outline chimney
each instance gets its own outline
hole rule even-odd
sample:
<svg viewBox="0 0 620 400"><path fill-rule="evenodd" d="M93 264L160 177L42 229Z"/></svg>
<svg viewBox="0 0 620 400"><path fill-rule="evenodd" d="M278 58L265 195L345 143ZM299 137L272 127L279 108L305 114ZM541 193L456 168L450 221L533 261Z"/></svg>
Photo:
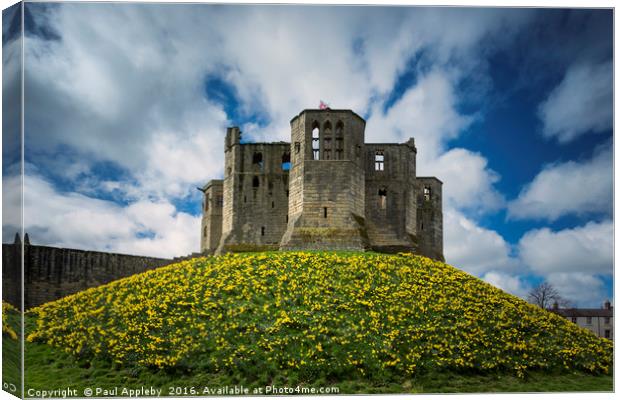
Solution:
<svg viewBox="0 0 620 400"><path fill-rule="evenodd" d="M606 300L604 304L604 308L608 310L612 309L611 308L611 304L609 300Z"/></svg>
<svg viewBox="0 0 620 400"><path fill-rule="evenodd" d="M21 244L21 239L19 233L16 233L15 236L14 240L14 244Z"/></svg>

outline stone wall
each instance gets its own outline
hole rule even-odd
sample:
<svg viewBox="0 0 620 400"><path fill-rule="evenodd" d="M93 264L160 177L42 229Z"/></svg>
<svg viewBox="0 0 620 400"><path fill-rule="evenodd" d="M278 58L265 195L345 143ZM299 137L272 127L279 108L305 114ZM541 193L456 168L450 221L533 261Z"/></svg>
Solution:
<svg viewBox="0 0 620 400"><path fill-rule="evenodd" d="M26 309L93 287L101 285L115 280L169 264L173 260L138 256L42 246L24 244L24 251L24 301ZM11 286L19 288L21 277L13 272L20 270L20 243L3 244L3 277L5 285L3 289ZM10 291L3 295L4 299L14 305L20 304L19 291Z"/></svg>
<svg viewBox="0 0 620 400"><path fill-rule="evenodd" d="M230 170L225 170L225 202L228 198L237 206L232 210L227 207L223 211L225 220L229 221L229 226L223 233L217 251L248 251L277 249L287 224L288 218L289 175L290 161L290 143L239 143L232 146L227 156L231 159Z"/></svg>
<svg viewBox="0 0 620 400"><path fill-rule="evenodd" d="M419 253L428 257L443 261L443 225L442 202L442 182L434 177L416 177L417 196L418 242L418 249Z"/></svg>
<svg viewBox="0 0 620 400"><path fill-rule="evenodd" d="M204 194L202 205L203 215L201 223L202 234L201 239L201 252L207 254L212 254L216 250L221 238L222 231L223 201L223 180L212 180L202 189Z"/></svg>
<svg viewBox="0 0 620 400"><path fill-rule="evenodd" d="M365 145L366 183L365 199L366 203L366 226L372 250L389 252L404 251L415 251L417 247L415 220L416 205L415 186L415 146L408 144L378 143Z"/></svg>

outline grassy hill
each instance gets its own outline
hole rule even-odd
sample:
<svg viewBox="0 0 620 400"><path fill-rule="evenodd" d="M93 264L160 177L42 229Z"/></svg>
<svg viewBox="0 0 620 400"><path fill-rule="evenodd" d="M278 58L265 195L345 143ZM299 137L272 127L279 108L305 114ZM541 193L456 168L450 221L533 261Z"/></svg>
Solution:
<svg viewBox="0 0 620 400"><path fill-rule="evenodd" d="M533 306L449 265L416 256L403 254L275 252L271 253L236 254L190 260L129 277L43 305L28 312L26 363L34 366L26 378L33 385L51 375L37 372L42 365L61 363L67 377L72 367L83 373L72 381L112 382L116 379L135 380L138 384L178 382L204 384L210 382L263 386L276 383L311 386L343 383L345 392L405 391L483 390L611 390L612 341L600 338L558 316ZM555 383L566 382L567 387L534 387L519 383L541 381L550 374L556 376ZM459 379L465 382L462 387L453 387ZM573 386L580 379L588 384Z"/></svg>

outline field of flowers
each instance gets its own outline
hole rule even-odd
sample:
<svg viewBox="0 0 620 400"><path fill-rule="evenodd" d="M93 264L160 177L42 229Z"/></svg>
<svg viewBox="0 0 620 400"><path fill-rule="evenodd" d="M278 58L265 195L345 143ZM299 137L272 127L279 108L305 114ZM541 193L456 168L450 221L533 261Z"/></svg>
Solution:
<svg viewBox="0 0 620 400"><path fill-rule="evenodd" d="M8 320L11 315L18 316L19 312L15 307L8 303L3 301L2 304L2 334L13 340L17 340L18 338L16 331L16 329L12 326L11 321Z"/></svg>
<svg viewBox="0 0 620 400"><path fill-rule="evenodd" d="M43 305L28 312L29 318L37 322L26 339L60 348L82 359L102 359L124 366L145 366L156 369L190 372L198 370L264 378L283 371L294 371L306 383L321 378L335 380L356 377L364 379L385 379L391 376L407 377L430 371L500 372L522 377L529 371L583 371L596 374L609 374L612 366L612 342L598 337L560 317L529 304L449 265L412 255L276 252L272 253L234 254L195 259L150 271L95 288Z"/></svg>

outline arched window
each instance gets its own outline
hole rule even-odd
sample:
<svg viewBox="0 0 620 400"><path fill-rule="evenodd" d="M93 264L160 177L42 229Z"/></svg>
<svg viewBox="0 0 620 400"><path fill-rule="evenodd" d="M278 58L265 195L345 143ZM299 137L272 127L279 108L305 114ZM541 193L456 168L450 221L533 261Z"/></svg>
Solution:
<svg viewBox="0 0 620 400"><path fill-rule="evenodd" d="M337 136L341 136L343 135L344 125L342 121L338 121L336 124L336 127L335 132Z"/></svg>
<svg viewBox="0 0 620 400"><path fill-rule="evenodd" d="M331 135L332 131L332 126L329 120L324 123L323 130L324 135Z"/></svg>
<svg viewBox="0 0 620 400"><path fill-rule="evenodd" d="M344 125L342 121L338 121L336 125L335 134L335 159L338 160L344 159L343 155L344 143L343 144L344 139L343 135L344 129Z"/></svg>
<svg viewBox="0 0 620 400"><path fill-rule="evenodd" d="M326 121L323 128L323 155L324 155L323 159L328 160L332 159L331 155L332 151L332 126L330 122Z"/></svg>
<svg viewBox="0 0 620 400"><path fill-rule="evenodd" d="M379 207L381 210L385 210L386 209L387 201L387 190L384 186L384 188L379 189L378 193L379 199Z"/></svg>
<svg viewBox="0 0 620 400"><path fill-rule="evenodd" d="M321 158L319 157L320 151L319 125L317 121L314 121L313 125L312 126L312 142L313 160L318 160Z"/></svg>

